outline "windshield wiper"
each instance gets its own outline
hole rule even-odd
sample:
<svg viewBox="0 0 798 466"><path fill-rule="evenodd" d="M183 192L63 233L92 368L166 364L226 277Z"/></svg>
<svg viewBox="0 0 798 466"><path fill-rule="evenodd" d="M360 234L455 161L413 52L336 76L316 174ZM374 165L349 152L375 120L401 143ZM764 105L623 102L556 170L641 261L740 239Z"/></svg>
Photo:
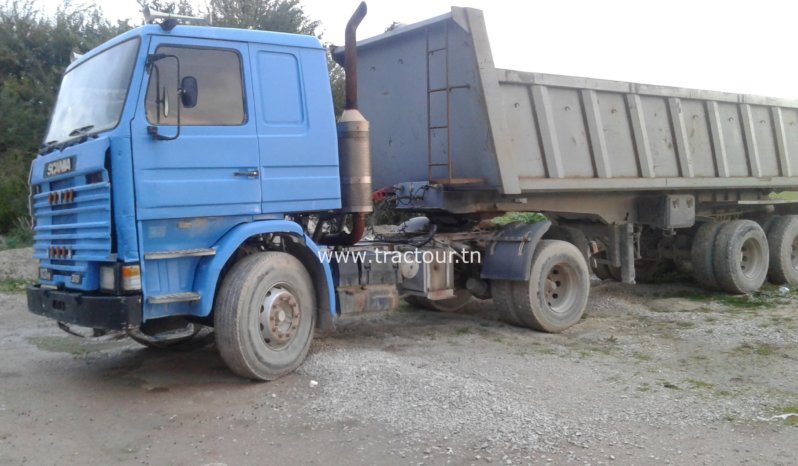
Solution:
<svg viewBox="0 0 798 466"><path fill-rule="evenodd" d="M94 125L89 125L82 127L73 130L67 135L71 137L72 137L84 134L93 128L94 128Z"/></svg>

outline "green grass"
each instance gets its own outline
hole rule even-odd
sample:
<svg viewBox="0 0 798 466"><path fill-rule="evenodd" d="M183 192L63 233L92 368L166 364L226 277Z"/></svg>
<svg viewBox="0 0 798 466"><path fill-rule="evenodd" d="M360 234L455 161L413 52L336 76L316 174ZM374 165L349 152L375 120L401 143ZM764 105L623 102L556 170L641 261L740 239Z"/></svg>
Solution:
<svg viewBox="0 0 798 466"><path fill-rule="evenodd" d="M516 222L531 223L535 223L548 220L543 214L527 212L510 212L492 219L491 223L502 226Z"/></svg>
<svg viewBox="0 0 798 466"><path fill-rule="evenodd" d="M27 285L33 283L25 280L12 279L6 280L0 281L0 293L24 293Z"/></svg>
<svg viewBox="0 0 798 466"><path fill-rule="evenodd" d="M787 405L781 407L776 410L776 415L786 414L791 413L798 413L798 405ZM784 424L788 426L798 426L798 416L792 416L784 419Z"/></svg>
<svg viewBox="0 0 798 466"><path fill-rule="evenodd" d="M637 360L642 361L648 361L652 360L652 356L636 351L635 351L631 353L631 357Z"/></svg>
<svg viewBox="0 0 798 466"><path fill-rule="evenodd" d="M776 193L771 193L769 197L772 199L793 200L798 200L798 192L786 191L782 192Z"/></svg>
<svg viewBox="0 0 798 466"><path fill-rule="evenodd" d="M710 383L695 379L690 378L686 380L688 381L687 382L690 386L690 388L697 389L713 389L714 385Z"/></svg>
<svg viewBox="0 0 798 466"><path fill-rule="evenodd" d="M753 343L743 343L734 349L733 351L738 354L752 355L763 356L770 356L776 353L777 348L772 345L767 344Z"/></svg>
<svg viewBox="0 0 798 466"><path fill-rule="evenodd" d="M683 293L681 297L694 301L703 302L710 304L719 304L728 308L734 311L743 311L770 308L776 305L782 305L789 304L796 298L798 298L798 292L792 289L786 293L781 293L778 286L766 284L758 291L750 294L742 295L731 295L723 293L712 293L696 290ZM707 307L706 311L710 311Z"/></svg>

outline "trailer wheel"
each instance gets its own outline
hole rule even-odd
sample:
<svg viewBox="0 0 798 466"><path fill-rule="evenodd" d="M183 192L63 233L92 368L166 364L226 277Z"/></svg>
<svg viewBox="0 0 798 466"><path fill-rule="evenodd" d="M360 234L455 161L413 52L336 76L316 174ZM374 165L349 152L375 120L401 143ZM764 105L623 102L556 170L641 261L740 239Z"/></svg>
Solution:
<svg viewBox="0 0 798 466"><path fill-rule="evenodd" d="M280 252L264 252L248 256L236 263L226 276L219 291L214 312L217 345L222 358L233 372L244 377L257 380L273 380L292 371L302 363L308 351L312 340L316 314L315 296L310 275L301 263L293 256Z"/></svg>
<svg viewBox="0 0 798 466"><path fill-rule="evenodd" d="M798 216L788 215L774 218L768 227L767 239L770 252L769 256L770 262L768 274L769 280L775 284L798 284Z"/></svg>
<svg viewBox="0 0 798 466"><path fill-rule="evenodd" d="M693 271L693 277L703 288L710 290L717 290L719 287L716 275L714 261L714 251L717 234L723 224L712 222L708 222L701 225L697 231L693 239L691 249L691 263Z"/></svg>
<svg viewBox="0 0 798 466"><path fill-rule="evenodd" d="M588 268L583 255L574 245L567 242L554 240L543 240L538 245L533 257L529 281L497 281L493 290L496 303L504 319L513 324L551 333L559 333L580 321L586 307L590 285Z"/></svg>
<svg viewBox="0 0 798 466"><path fill-rule="evenodd" d="M754 292L760 288L764 282L767 275L769 262L768 242L764 231L756 222L749 220L737 220L725 224L721 227L715 239L713 263L717 282L721 289L732 294L741 294Z"/></svg>
<svg viewBox="0 0 798 466"><path fill-rule="evenodd" d="M433 311L448 313L456 312L464 308L471 300L472 296L467 290L456 289L453 297L441 300L431 300L425 297L412 295L404 297L405 301L414 306L428 310Z"/></svg>

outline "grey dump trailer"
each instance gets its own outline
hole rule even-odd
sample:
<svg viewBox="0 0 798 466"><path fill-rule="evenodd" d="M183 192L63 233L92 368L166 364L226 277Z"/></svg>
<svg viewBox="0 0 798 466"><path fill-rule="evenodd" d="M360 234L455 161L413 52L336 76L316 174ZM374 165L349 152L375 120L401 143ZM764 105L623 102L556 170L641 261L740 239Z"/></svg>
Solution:
<svg viewBox="0 0 798 466"><path fill-rule="evenodd" d="M754 292L769 278L773 283L798 283L798 224L794 202L772 198L773 193L798 188L798 102L774 98L516 71L495 68L482 13L475 9L453 8L450 13L420 23L402 26L358 43L359 102L362 113L371 123L372 172L374 187L392 186L398 209L422 213L439 225L458 225L465 218L480 220L506 212L541 212L551 222L537 229L497 234L481 243L486 258L479 276L468 281L468 289L481 297L490 296L511 309L509 319L523 324L524 318L511 315L535 310L527 303L548 286L545 277L540 288L520 286L508 243L559 240L574 244L597 276L629 282L652 280L654 273L672 268L691 273L702 286L734 293ZM534 275L536 258L528 262Z"/></svg>

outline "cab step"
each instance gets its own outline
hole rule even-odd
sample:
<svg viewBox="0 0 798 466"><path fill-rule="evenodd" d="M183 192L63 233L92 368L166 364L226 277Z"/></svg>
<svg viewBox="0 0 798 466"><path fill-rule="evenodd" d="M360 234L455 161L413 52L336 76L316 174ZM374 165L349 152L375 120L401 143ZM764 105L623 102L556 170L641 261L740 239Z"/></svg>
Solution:
<svg viewBox="0 0 798 466"><path fill-rule="evenodd" d="M216 250L212 248L197 248L195 249L190 249L167 251L161 251L146 253L144 255L144 260L159 260L189 257L214 256L216 254Z"/></svg>
<svg viewBox="0 0 798 466"><path fill-rule="evenodd" d="M181 293L175 293L159 295L149 296L147 300L148 304L165 304L181 302L191 302L200 301L200 297L199 293L193 292L183 292Z"/></svg>

